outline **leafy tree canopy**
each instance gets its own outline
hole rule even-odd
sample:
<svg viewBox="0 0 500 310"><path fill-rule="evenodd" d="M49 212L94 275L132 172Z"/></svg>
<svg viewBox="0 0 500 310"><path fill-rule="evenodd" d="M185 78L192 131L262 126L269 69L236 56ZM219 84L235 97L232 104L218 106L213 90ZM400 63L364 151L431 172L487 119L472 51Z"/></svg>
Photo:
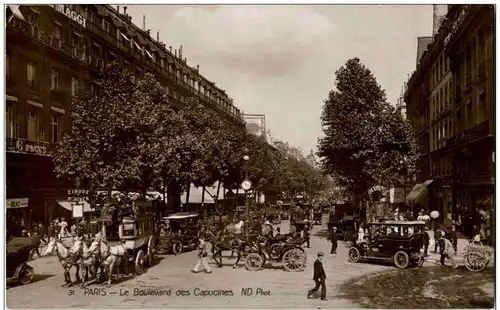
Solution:
<svg viewBox="0 0 500 310"><path fill-rule="evenodd" d="M362 65L358 58L349 59L336 73L336 90L331 90L325 103L321 117L324 135L318 142L318 153L324 170L336 178L351 194L362 195L375 185L390 187L414 171L417 157L417 148L412 128L392 106L386 102L386 95L369 69Z"/></svg>

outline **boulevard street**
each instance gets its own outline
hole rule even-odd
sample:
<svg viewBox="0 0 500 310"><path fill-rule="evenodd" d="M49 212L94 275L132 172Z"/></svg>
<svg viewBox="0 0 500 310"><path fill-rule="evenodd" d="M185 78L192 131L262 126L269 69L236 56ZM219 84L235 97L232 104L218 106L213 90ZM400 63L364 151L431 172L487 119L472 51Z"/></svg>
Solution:
<svg viewBox="0 0 500 310"><path fill-rule="evenodd" d="M256 272L247 271L242 261L236 269L230 268L235 259L229 259L229 252L225 253L223 268L216 268L211 259L212 274L193 274L190 270L196 262L196 251L186 252L178 256L168 255L159 257L156 265L140 276L129 278L108 288L100 285L90 285L87 291L76 286L69 288L60 287L64 282L62 269L56 257L41 258L29 263L35 268L36 275L34 283L24 286L14 286L7 290L7 306L11 308L107 308L111 307L130 308L181 308L187 305L192 308L349 308L381 306L390 307L405 307L413 307L410 300L396 301L408 292L398 280L403 275L407 281L415 277L420 279L414 289L423 290L428 281L437 280L445 275L454 277L456 283L460 283L460 279L472 274L463 268L456 270L449 268L442 269L431 262L425 264L423 268L399 270L389 264L348 263L347 250L343 242L339 242L338 255L328 255L330 245L325 238L318 236L326 227L314 226L311 236L311 248L305 248L308 255L307 266L303 272L286 272L277 264ZM312 287L313 263L319 250L325 252L324 265L327 276L327 301L306 298L307 290ZM474 280L478 287L472 291L470 298L485 298L494 300L479 287L492 282L492 268L488 268L481 273L474 274ZM426 296L426 300L441 305L446 305L446 296L437 296L432 297ZM375 294L368 294L375 278L384 276L383 284L377 284ZM385 290L389 290L394 298L381 301L375 298ZM139 290L144 294L149 288L150 296L134 296L134 289ZM217 291L218 296L201 296L203 291ZM252 288L252 295L243 297L241 291L246 288ZM281 226L283 234L288 231L288 221L284 221ZM478 306L471 303L464 303L470 307ZM436 268L442 270L433 276ZM448 294L454 295L453 290L448 290ZM151 295L151 291L155 291L157 296ZM170 297L165 294L170 290ZM71 274L74 281L74 270ZM130 292L127 297L125 291Z"/></svg>

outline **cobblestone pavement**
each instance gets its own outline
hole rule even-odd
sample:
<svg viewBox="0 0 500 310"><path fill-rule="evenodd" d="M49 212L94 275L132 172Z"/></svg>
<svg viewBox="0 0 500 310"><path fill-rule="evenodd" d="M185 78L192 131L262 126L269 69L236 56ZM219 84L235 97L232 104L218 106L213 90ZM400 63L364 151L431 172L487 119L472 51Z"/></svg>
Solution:
<svg viewBox="0 0 500 310"><path fill-rule="evenodd" d="M60 288L64 281L62 268L56 258L52 257L37 259L29 264L35 267L36 277L34 283L24 286L13 286L6 291L7 307L12 308L159 308L318 308L357 308L356 304L344 298L338 291L339 285L352 278L366 274L393 269L388 266L372 264L352 264L347 261L347 249L340 243L337 256L328 255L330 245L325 239L314 236L314 232L322 228L315 226L311 235L311 248L307 249L308 262L304 272L285 272L278 263L256 272L247 271L242 261L239 268L233 269L229 266L235 262L227 258L222 259L226 266L216 269L211 259L212 274L193 274L190 270L196 262L196 251L184 253L178 256L169 255L162 257L156 265L140 276L126 280L109 288L105 288L106 296L92 295L76 287L70 288ZM327 301L306 298L307 290L312 287L313 262L318 251L325 252L324 266L327 274ZM133 296L134 289L171 290L171 296ZM199 296L201 290L231 290L234 296ZM242 288L253 288L252 296L242 296ZM288 220L282 224L282 232L288 231ZM129 296L120 296L120 291L129 290ZM100 289L105 287L91 284L90 289ZM176 296L183 294L187 295L187 290L190 296ZM72 276L74 280L74 270Z"/></svg>

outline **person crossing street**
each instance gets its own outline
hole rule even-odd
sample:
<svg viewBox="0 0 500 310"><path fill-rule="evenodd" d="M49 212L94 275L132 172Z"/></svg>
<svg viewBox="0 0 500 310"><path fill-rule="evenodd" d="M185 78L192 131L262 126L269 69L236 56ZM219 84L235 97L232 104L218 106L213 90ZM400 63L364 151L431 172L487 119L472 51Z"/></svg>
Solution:
<svg viewBox="0 0 500 310"><path fill-rule="evenodd" d="M200 238L199 242L200 241L198 249L199 249L198 255L198 259L197 263L192 270L195 273L201 272L200 268L203 264L204 271L207 273L212 273L211 269L208 264L206 258L208 255L208 242L205 240L208 240L208 236L204 234Z"/></svg>
<svg viewBox="0 0 500 310"><path fill-rule="evenodd" d="M332 245L331 244L331 249L330 254L337 254L336 250L337 250L338 245L336 231L336 227L332 227L332 228L330 231L329 237L329 241L330 241Z"/></svg>
<svg viewBox="0 0 500 310"><path fill-rule="evenodd" d="M317 259L314 264L314 270L313 279L315 282L315 287L312 289L308 291L308 293L307 297L310 298L313 293L318 291L321 285L321 300L327 301L326 300L326 275L323 266L322 261L324 256L324 252L319 252L317 255Z"/></svg>

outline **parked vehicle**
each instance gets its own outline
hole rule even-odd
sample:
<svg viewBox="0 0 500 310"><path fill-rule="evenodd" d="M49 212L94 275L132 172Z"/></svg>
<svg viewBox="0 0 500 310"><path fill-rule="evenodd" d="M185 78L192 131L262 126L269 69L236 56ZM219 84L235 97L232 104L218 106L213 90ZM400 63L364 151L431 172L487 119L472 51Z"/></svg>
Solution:
<svg viewBox="0 0 500 310"><path fill-rule="evenodd" d="M16 281L24 285L31 283L34 277L34 268L26 263L29 259L31 251L35 245L34 245L29 237L11 237L6 240L6 275L7 281Z"/></svg>
<svg viewBox="0 0 500 310"><path fill-rule="evenodd" d="M159 252L171 252L176 255L180 255L185 248L191 249L195 249L198 245L200 229L199 222L199 215L195 213L180 212L182 213L176 213L162 219L166 229L164 232L160 232L160 236L158 237L157 248Z"/></svg>
<svg viewBox="0 0 500 310"><path fill-rule="evenodd" d="M349 261L357 263L362 260L373 260L392 261L396 267L404 269L410 266L416 267L421 266L424 262L424 253L420 252L423 246L425 230L425 222L421 221L398 221L389 220L381 222L373 223L368 223L365 227L369 230L370 234L365 242L359 242L351 246L348 251Z"/></svg>

